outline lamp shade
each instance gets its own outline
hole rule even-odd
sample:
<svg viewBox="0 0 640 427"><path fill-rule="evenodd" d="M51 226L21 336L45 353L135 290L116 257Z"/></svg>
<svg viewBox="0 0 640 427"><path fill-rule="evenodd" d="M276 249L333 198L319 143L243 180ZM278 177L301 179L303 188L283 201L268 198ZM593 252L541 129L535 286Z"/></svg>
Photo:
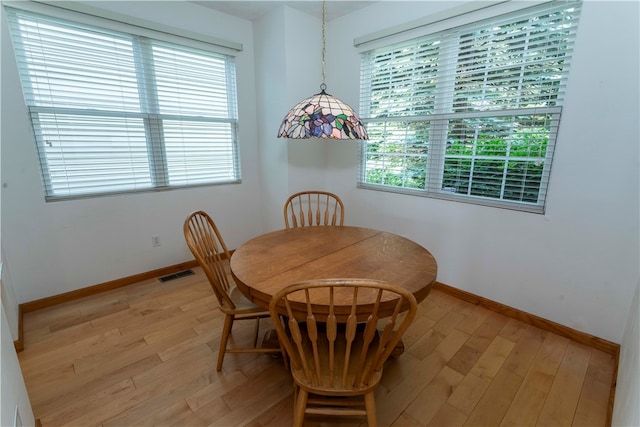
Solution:
<svg viewBox="0 0 640 427"><path fill-rule="evenodd" d="M356 139L367 140L368 136L365 128L351 107L340 100L328 94L321 87L321 92L301 101L290 110L282 121L278 133L278 137L301 139L314 137L336 139Z"/></svg>

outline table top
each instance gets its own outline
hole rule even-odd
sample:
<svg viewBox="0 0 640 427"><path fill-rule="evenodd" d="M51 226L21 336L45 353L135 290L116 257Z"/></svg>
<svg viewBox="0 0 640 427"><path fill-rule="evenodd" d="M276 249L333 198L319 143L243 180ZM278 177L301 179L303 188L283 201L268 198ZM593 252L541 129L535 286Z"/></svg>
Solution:
<svg viewBox="0 0 640 427"><path fill-rule="evenodd" d="M367 278L387 281L403 287L413 293L418 303L425 299L436 280L437 270L436 260L428 250L407 238L391 233L373 229L347 226L319 226L280 230L262 235L248 241L235 250L230 259L231 272L240 290L257 305L267 307L272 295L286 285L303 280L333 278ZM388 304L389 316L394 304Z"/></svg>

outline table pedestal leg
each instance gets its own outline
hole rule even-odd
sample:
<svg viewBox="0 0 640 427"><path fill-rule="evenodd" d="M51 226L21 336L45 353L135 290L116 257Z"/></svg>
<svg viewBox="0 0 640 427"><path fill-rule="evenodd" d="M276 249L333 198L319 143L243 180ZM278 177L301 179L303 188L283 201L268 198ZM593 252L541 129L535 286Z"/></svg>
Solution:
<svg viewBox="0 0 640 427"><path fill-rule="evenodd" d="M403 352L404 352L405 348L405 347L403 342L401 338L400 340L396 345L392 352L391 351L390 357L395 358L393 359L398 359Z"/></svg>

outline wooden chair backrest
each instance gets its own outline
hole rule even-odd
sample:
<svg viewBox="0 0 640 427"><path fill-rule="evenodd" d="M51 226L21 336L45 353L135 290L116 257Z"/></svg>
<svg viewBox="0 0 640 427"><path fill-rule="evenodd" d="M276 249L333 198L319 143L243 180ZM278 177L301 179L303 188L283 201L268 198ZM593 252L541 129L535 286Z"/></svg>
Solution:
<svg viewBox="0 0 640 427"><path fill-rule="evenodd" d="M229 279L228 263L230 258L229 252L216 225L209 215L203 211L197 211L190 214L185 221L183 227L185 239L190 250L205 273L222 309L235 309L235 305L229 296L229 292L232 285Z"/></svg>
<svg viewBox="0 0 640 427"><path fill-rule="evenodd" d="M320 226L337 225L342 226L344 221L344 206L342 200L336 195L330 192L311 190L296 193L290 196L285 203L284 210L285 225L287 229L308 226Z"/></svg>
<svg viewBox="0 0 640 427"><path fill-rule="evenodd" d="M333 389L338 393L365 390L379 381L383 365L414 318L417 310L416 300L410 292L396 285L381 281L366 279L322 279L301 282L287 286L275 294L270 303L270 311L280 342L289 356L292 370L304 374L297 377L305 377L305 387L322 389L324 394ZM381 300L398 299L393 314L389 319L379 319L378 310ZM358 323L355 313L358 304L370 306L370 313L366 322ZM338 310L350 313L345 324L338 324L335 314ZM279 319L282 314L288 318L287 329Z"/></svg>

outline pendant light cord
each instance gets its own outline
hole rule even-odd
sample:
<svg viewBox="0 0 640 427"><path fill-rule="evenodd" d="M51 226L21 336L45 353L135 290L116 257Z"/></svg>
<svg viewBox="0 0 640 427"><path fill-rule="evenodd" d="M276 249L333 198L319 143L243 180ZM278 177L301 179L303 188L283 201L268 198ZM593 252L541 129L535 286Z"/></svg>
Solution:
<svg viewBox="0 0 640 427"><path fill-rule="evenodd" d="M322 74L321 79L322 83L320 87L322 92L326 91L325 76L325 47L326 41L325 43L326 33L326 0L323 0L322 5L322 49L321 53L322 61Z"/></svg>

